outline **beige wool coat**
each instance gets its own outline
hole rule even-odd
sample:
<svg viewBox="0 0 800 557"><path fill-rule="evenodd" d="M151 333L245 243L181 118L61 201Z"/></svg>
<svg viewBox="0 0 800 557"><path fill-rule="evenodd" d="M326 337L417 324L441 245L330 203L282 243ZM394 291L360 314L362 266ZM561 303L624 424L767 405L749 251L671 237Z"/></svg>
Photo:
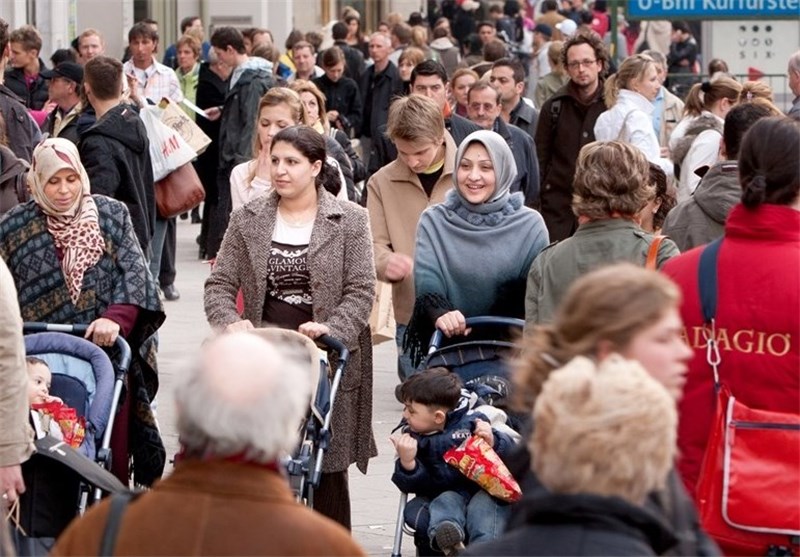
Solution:
<svg viewBox="0 0 800 557"><path fill-rule="evenodd" d="M329 326L330 335L344 343L351 352L333 408L331 447L325 457L323 471L328 472L344 471L354 462L365 474L369 458L378 455L372 431L372 346L368 320L375 294L375 275L370 228L366 210L348 201L341 201L320 187L317 213L309 245L308 268L312 297L313 321ZM261 326L267 286L268 254L277 216L278 195L274 192L249 203L233 213L212 273L205 283L204 305L207 318L212 327L219 329L242 319L248 319L257 327ZM236 310L236 296L240 288L243 294L244 312L241 317ZM332 370L337 363L334 355L330 359Z"/></svg>

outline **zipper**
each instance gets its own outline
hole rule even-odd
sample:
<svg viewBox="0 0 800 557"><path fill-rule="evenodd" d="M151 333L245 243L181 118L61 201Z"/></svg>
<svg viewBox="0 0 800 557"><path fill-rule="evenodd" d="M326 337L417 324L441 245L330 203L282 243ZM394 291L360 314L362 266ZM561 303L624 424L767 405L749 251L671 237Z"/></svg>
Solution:
<svg viewBox="0 0 800 557"><path fill-rule="evenodd" d="M764 429L783 430L800 431L800 423L769 423L745 421L732 420L729 425L732 427L743 429Z"/></svg>

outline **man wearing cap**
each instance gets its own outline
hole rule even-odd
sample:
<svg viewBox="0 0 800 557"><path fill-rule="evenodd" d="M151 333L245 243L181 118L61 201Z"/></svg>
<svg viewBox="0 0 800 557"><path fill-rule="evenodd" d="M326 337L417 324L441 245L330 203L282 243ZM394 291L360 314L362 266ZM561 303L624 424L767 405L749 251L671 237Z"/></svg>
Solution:
<svg viewBox="0 0 800 557"><path fill-rule="evenodd" d="M41 75L48 83L49 101L56 104L56 108L49 114L42 125L42 129L52 137L61 137L71 141L77 145L79 138L78 125L78 118L82 108L80 97L83 78L83 66L73 62L62 62L52 70L44 70Z"/></svg>
<svg viewBox="0 0 800 557"><path fill-rule="evenodd" d="M548 50L551 43L552 35L552 27L546 24L540 23L534 27L533 34L533 49L532 58L527 89L527 98L533 98L533 92L539 79L551 71L548 55Z"/></svg>
<svg viewBox="0 0 800 557"><path fill-rule="evenodd" d="M556 25L556 29L560 32L562 40L566 41L568 39L573 36L577 32L578 26L572 19L566 19Z"/></svg>

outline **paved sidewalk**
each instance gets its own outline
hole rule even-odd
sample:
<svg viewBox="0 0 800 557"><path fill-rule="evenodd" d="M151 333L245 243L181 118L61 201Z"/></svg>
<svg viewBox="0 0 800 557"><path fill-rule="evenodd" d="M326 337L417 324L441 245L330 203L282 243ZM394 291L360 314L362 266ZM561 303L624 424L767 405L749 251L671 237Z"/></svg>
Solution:
<svg viewBox="0 0 800 557"><path fill-rule="evenodd" d="M391 551L399 493L390 480L393 464L393 450L388 439L390 432L400 419L402 407L394 398L394 389L397 383L395 347L391 341L374 348L374 400L373 423L379 456L370 462L368 474L363 476L354 466L350 472L350 486L354 537L370 555L389 555ZM177 230L177 276L176 285L181 295L178 301L165 303L167 319L160 332L159 368L161 383L158 399L158 418L167 449L168 459L173 457L178 447L172 391L173 379L188 363L202 341L211 332L202 309L203 284L209 273L209 265L198 260L195 239L201 227L179 219ZM406 554L414 554L413 541L407 536L403 543Z"/></svg>

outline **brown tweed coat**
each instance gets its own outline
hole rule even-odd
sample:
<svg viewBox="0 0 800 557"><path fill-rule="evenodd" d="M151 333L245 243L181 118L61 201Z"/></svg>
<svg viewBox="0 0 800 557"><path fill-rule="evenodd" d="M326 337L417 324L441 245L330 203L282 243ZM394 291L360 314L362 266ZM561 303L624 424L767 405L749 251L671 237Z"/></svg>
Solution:
<svg viewBox="0 0 800 557"><path fill-rule="evenodd" d="M318 209L309 245L308 260L314 321L328 326L331 335L344 343L352 353L344 373L333 409L331 446L325 458L323 472L345 471L354 461L365 474L369 458L378 455L372 431L372 346L368 320L375 293L375 275L370 228L366 210L351 202L338 200L322 188L319 192ZM219 252L214 270L205 283L204 303L207 318L212 327L221 328L244 318L261 327L267 285L268 251L275 224L279 197L274 192L249 203L233 213ZM236 309L236 295L241 287L245 310L241 318ZM331 367L337 362L331 357Z"/></svg>

